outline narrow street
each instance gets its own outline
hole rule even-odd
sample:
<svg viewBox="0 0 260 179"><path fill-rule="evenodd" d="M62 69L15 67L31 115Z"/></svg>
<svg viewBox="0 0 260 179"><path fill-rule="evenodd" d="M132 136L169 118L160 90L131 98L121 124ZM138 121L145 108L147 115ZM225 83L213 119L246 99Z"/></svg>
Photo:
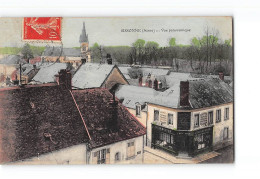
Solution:
<svg viewBox="0 0 260 179"><path fill-rule="evenodd" d="M228 146L224 148L217 150L216 152L220 153L220 155L210 159L202 162L203 163L233 163L234 161L234 147L235 146L232 145Z"/></svg>

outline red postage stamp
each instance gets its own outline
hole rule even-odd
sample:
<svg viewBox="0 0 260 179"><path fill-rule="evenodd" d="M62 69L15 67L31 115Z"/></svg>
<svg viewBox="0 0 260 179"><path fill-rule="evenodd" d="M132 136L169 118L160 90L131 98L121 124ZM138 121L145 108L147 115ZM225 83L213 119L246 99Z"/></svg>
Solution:
<svg viewBox="0 0 260 179"><path fill-rule="evenodd" d="M27 40L52 41L61 41L61 17L26 17L24 18L23 29L23 40Z"/></svg>

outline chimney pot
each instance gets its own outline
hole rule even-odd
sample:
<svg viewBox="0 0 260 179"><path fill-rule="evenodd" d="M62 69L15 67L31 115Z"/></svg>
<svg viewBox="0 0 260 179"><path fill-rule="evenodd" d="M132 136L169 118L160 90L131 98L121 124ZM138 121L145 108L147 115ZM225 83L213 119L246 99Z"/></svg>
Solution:
<svg viewBox="0 0 260 179"><path fill-rule="evenodd" d="M115 96L115 91L110 92L112 93L113 97L109 102L110 114L110 118L107 123L107 127L111 129L113 130L111 131L115 131L114 132L118 130L118 101L116 101Z"/></svg>
<svg viewBox="0 0 260 179"><path fill-rule="evenodd" d="M153 88L156 90L158 90L158 81L155 77L154 84Z"/></svg>
<svg viewBox="0 0 260 179"><path fill-rule="evenodd" d="M223 72L219 72L219 77L223 82L224 80L224 73Z"/></svg>
<svg viewBox="0 0 260 179"><path fill-rule="evenodd" d="M189 101L189 81L181 81L180 84L180 106L190 106Z"/></svg>
<svg viewBox="0 0 260 179"><path fill-rule="evenodd" d="M113 65L112 64L112 59L110 54L107 54L107 58L106 56L107 60L107 64Z"/></svg>
<svg viewBox="0 0 260 179"><path fill-rule="evenodd" d="M83 64L86 63L86 59L82 58L84 59L81 59L81 63Z"/></svg>
<svg viewBox="0 0 260 179"><path fill-rule="evenodd" d="M57 77L57 81L59 85L65 85L70 91L72 87L71 83L72 81L72 76L70 72L65 69L64 69L60 70L60 71Z"/></svg>
<svg viewBox="0 0 260 179"><path fill-rule="evenodd" d="M142 75L140 73L139 80L139 86L142 86Z"/></svg>

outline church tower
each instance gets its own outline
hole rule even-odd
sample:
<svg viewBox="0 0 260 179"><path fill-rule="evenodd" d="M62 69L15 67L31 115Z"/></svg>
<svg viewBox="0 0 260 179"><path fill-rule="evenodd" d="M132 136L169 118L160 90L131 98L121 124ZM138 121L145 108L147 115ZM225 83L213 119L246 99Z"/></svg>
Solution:
<svg viewBox="0 0 260 179"><path fill-rule="evenodd" d="M91 62L91 56L90 52L89 47L88 35L86 34L85 23L84 21L83 23L83 27L82 32L79 39L81 50L81 55L82 59L86 59L86 62Z"/></svg>

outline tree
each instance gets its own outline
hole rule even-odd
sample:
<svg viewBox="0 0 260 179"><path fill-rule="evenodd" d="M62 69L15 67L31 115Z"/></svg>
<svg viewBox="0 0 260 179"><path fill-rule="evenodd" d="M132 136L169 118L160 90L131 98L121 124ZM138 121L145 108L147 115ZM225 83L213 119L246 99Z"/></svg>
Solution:
<svg viewBox="0 0 260 179"><path fill-rule="evenodd" d="M169 46L171 47L176 46L176 39L175 38L171 38L169 41Z"/></svg>
<svg viewBox="0 0 260 179"><path fill-rule="evenodd" d="M152 60L157 61L157 57L159 49L157 48L159 48L159 44L156 42L152 41L148 41L145 45L145 55L144 57L146 65L149 61L151 62Z"/></svg>
<svg viewBox="0 0 260 179"><path fill-rule="evenodd" d="M102 62L102 57L101 48L97 42L96 43L95 42L91 48L93 59L94 62L99 62L101 60Z"/></svg>
<svg viewBox="0 0 260 179"><path fill-rule="evenodd" d="M137 39L139 40L136 40L136 42L134 42L132 46L134 46L132 47L136 49L132 51L135 51L136 53L136 55L135 55L137 59L135 59L137 60L133 62L137 63L135 62L143 63L144 59L143 58L144 54L144 50L145 40L141 39Z"/></svg>
<svg viewBox="0 0 260 179"><path fill-rule="evenodd" d="M28 59L33 58L33 54L30 46L27 42L23 47L21 51L22 54L24 59L30 60Z"/></svg>

